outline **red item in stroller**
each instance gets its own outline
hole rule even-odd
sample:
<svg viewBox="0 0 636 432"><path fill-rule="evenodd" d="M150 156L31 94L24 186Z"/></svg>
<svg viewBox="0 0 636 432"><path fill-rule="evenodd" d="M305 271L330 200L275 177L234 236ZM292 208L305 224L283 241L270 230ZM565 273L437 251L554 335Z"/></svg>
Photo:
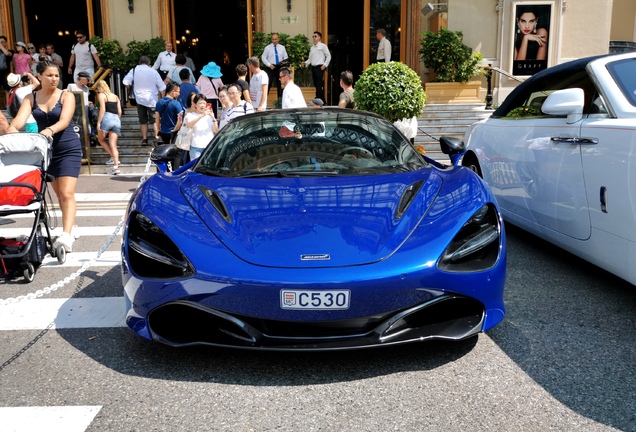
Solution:
<svg viewBox="0 0 636 432"><path fill-rule="evenodd" d="M30 234L12 238L0 238L0 275L7 277L14 277L22 274L27 282L31 282L47 251L61 263L65 262L65 251L53 248L53 242L48 224L48 216L46 210L45 194L47 185L47 171L50 159L50 143L44 135L29 133L17 133L0 136L0 217L22 214L33 214L33 222Z"/></svg>

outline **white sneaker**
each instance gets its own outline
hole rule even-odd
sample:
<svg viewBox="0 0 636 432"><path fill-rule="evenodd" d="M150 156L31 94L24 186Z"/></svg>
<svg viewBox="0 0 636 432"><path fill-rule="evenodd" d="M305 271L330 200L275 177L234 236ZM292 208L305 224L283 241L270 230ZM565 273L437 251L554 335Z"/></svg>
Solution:
<svg viewBox="0 0 636 432"><path fill-rule="evenodd" d="M112 170L110 171L110 175L119 175L121 172L118 166L114 166Z"/></svg>
<svg viewBox="0 0 636 432"><path fill-rule="evenodd" d="M63 246L66 252L72 252L72 246L74 242L74 238L73 237L70 233L64 232L63 232L61 236L57 237L53 244L53 247L57 249L59 246Z"/></svg>
<svg viewBox="0 0 636 432"><path fill-rule="evenodd" d="M76 239L80 238L79 230L77 225L75 225L72 227L71 234L75 240Z"/></svg>
<svg viewBox="0 0 636 432"><path fill-rule="evenodd" d="M105 161L105 165L114 165L114 160L115 159L111 158L106 162Z"/></svg>

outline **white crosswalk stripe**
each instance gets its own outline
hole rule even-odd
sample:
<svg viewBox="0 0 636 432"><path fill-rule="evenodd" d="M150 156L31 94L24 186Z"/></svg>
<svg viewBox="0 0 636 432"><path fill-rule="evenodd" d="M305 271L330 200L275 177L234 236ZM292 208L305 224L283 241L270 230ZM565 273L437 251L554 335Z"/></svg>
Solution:
<svg viewBox="0 0 636 432"><path fill-rule="evenodd" d="M123 297L105 297L103 298L70 298L34 299L6 305L0 305L0 331L19 330L44 330L51 322L55 322L52 328L60 329L79 328L98 328L125 327L125 305Z"/></svg>
<svg viewBox="0 0 636 432"><path fill-rule="evenodd" d="M80 236L108 236L113 233L116 227L115 225L111 226L89 227L78 227L77 231ZM7 238L14 238L23 235L28 235L32 232L30 227L23 228L10 228L0 229L0 236ZM51 235L55 237L62 234L62 227L58 227L51 230Z"/></svg>
<svg viewBox="0 0 636 432"><path fill-rule="evenodd" d="M30 432L37 431L60 432L81 432L86 430L102 407L100 406L36 406L32 407L0 407L0 432Z"/></svg>
<svg viewBox="0 0 636 432"><path fill-rule="evenodd" d="M80 267L97 256L97 251L94 252L74 252L66 255L66 260L64 264L59 264L56 258L52 258L49 254L42 262L42 267ZM97 266L108 266L110 267L120 265L121 255L120 251L105 251L97 260L94 265Z"/></svg>
<svg viewBox="0 0 636 432"><path fill-rule="evenodd" d="M79 210L75 213L77 218L84 217L94 217L98 216L109 217L120 217L124 215L125 211L124 209L105 210L101 209L102 210ZM12 219L25 219L32 218L32 216L28 214L17 214L9 217ZM61 210L54 210L50 212L51 216L61 218Z"/></svg>

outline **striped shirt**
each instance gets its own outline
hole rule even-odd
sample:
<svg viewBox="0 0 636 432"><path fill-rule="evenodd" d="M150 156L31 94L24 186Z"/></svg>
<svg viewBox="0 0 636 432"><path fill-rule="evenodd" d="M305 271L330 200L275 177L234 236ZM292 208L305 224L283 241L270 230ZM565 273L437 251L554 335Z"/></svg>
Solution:
<svg viewBox="0 0 636 432"><path fill-rule="evenodd" d="M232 120L243 115L250 114L255 112L254 107L249 103L245 101L241 101L238 105L231 108L227 110L225 115L221 117L219 124L219 128L221 128Z"/></svg>

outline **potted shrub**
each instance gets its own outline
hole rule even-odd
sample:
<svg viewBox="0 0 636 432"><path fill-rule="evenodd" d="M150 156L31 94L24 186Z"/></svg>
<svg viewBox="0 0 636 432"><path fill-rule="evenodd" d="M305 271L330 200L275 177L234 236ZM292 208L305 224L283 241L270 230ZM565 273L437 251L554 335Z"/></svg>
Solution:
<svg viewBox="0 0 636 432"><path fill-rule="evenodd" d="M400 128L408 138L414 138L417 131L417 117L420 116L426 100L419 75L406 65L400 62L383 62L370 65L360 76L355 85L355 108L373 112L382 116Z"/></svg>
<svg viewBox="0 0 636 432"><path fill-rule="evenodd" d="M420 56L425 66L434 72L434 80L425 84L426 91L429 102L448 103L479 102L479 91L482 84L478 81L469 81L474 77L483 73L484 69L480 66L483 56L479 53L475 52L463 43L463 33L459 31L451 31L443 27L438 33L424 32L421 41Z"/></svg>
<svg viewBox="0 0 636 432"><path fill-rule="evenodd" d="M98 36L95 36L88 41L97 49L103 67L108 68L113 68L118 66L118 61L123 54L123 50L120 44L117 40L105 40Z"/></svg>
<svg viewBox="0 0 636 432"><path fill-rule="evenodd" d="M283 44L286 48L294 74L294 82L300 87L313 87L313 82L310 69L302 67L301 63L307 59L311 46L311 44L307 36L303 34L299 34L286 40L286 44Z"/></svg>

